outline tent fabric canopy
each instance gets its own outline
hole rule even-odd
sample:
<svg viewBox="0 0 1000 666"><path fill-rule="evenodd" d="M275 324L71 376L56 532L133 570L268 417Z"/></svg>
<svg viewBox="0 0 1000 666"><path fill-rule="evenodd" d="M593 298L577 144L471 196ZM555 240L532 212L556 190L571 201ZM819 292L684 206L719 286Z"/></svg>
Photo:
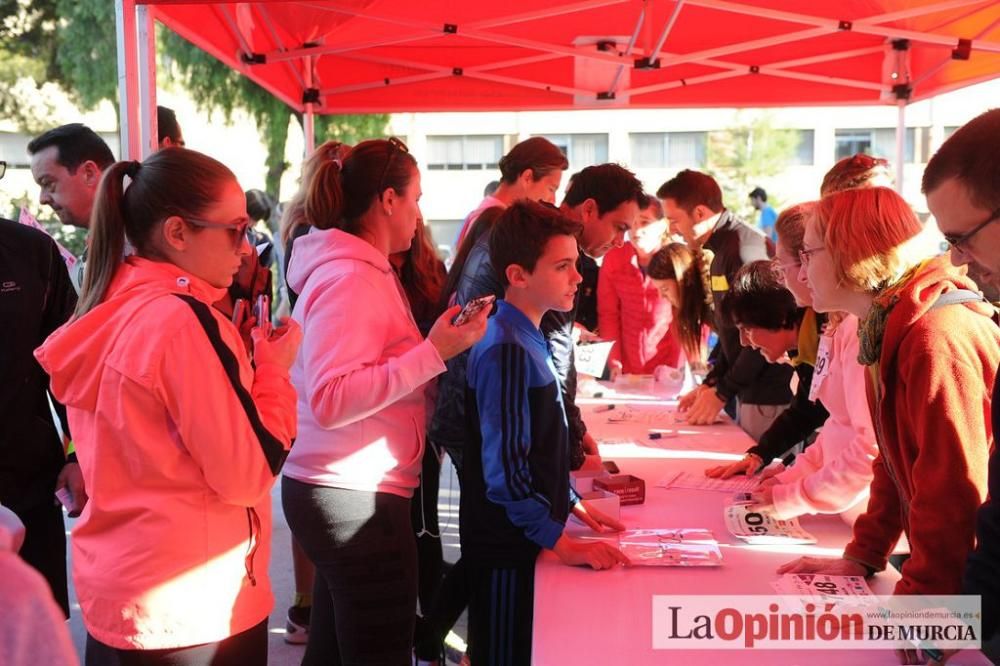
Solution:
<svg viewBox="0 0 1000 666"><path fill-rule="evenodd" d="M476 2L465 0L334 0L238 2L179 2L175 0L136 0L151 7L154 18L263 86L295 109L304 111L309 100L317 113L552 110L564 109L872 104L916 101L1000 75L1000 4L994 0L842 0L834 4L793 0L591 0Z"/></svg>

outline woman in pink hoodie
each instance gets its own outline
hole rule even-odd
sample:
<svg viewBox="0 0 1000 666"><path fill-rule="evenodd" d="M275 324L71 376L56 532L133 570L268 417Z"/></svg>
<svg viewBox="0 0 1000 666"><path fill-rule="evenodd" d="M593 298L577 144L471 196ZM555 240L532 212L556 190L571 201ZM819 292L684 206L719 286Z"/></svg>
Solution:
<svg viewBox="0 0 1000 666"><path fill-rule="evenodd" d="M90 258L76 315L36 350L36 357L50 375L53 394L66 406L89 499L73 532L73 578L88 635L86 664L267 663L267 619L273 603L267 572L270 541L270 491L295 433L294 393L287 374L302 335L294 323L268 335L264 328L253 329L253 366L236 328L210 305L224 294L244 254L252 251L245 236L249 223L242 189L227 167L197 152L172 147L156 153L144 162L117 162L104 174L92 218ZM126 239L135 253L123 259Z"/></svg>
<svg viewBox="0 0 1000 666"><path fill-rule="evenodd" d="M299 435L284 471L281 496L289 527L317 569L305 664L410 664L417 592L416 546L410 520L410 501L420 473L426 427L425 388L445 368L444 361L472 346L485 332L488 307L463 326L452 325L460 307L452 307L437 319L424 340L410 311L406 296L388 257L409 248L420 220L420 172L401 141L370 140L358 144L345 159L321 164L305 197L305 217L313 229L295 242L288 271L288 285L299 294L292 316L303 325L304 341L291 373L298 395Z"/></svg>

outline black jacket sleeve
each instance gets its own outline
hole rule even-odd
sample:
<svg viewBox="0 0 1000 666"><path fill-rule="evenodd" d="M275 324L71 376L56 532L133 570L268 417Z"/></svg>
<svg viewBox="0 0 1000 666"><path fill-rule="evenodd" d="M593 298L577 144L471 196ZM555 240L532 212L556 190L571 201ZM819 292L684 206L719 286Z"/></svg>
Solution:
<svg viewBox="0 0 1000 666"><path fill-rule="evenodd" d="M436 405L428 430L428 436L436 445L446 448L453 457L459 457L467 439L466 418L466 402L467 368L469 352L468 350L446 361L446 372L438 376ZM491 263L489 256L489 233L480 238L470 252L457 285L455 295L456 304L463 305L473 299L484 295L493 294L499 299L503 298L503 286Z"/></svg>
<svg viewBox="0 0 1000 666"><path fill-rule="evenodd" d="M67 267L55 243L49 242L46 283L47 288L44 299L41 332L43 340L70 319L77 304L78 297L71 281ZM50 395L54 407L64 434L71 439L68 419L65 407ZM70 460L75 462L75 453L70 453Z"/></svg>
<svg viewBox="0 0 1000 666"><path fill-rule="evenodd" d="M829 416L828 412L819 401L812 402L808 399L814 368L807 364L800 364L795 371L799 378L798 388L788 409L782 412L763 435L757 445L749 449L748 453L757 455L766 463L785 454L790 448L803 441L813 432L822 425Z"/></svg>
<svg viewBox="0 0 1000 666"><path fill-rule="evenodd" d="M548 341L561 390L569 428L570 452L570 469L579 469L585 459L581 441L588 432L581 413L575 402L577 379L574 360L574 347L572 337L574 318L574 311L566 312L548 311L541 321L541 330Z"/></svg>

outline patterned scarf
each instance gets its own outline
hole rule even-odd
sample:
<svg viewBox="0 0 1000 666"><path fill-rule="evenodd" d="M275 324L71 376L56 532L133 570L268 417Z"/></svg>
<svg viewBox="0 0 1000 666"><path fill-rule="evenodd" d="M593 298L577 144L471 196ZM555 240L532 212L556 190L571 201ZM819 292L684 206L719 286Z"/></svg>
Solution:
<svg viewBox="0 0 1000 666"><path fill-rule="evenodd" d="M900 299L899 294L912 279L916 275L922 270L929 260L925 260L905 273L901 278L894 283L883 288L876 294L873 304L867 314L859 323L858 331L859 339L859 350L858 361L860 365L870 366L878 362L881 356L883 340L888 319L891 312Z"/></svg>

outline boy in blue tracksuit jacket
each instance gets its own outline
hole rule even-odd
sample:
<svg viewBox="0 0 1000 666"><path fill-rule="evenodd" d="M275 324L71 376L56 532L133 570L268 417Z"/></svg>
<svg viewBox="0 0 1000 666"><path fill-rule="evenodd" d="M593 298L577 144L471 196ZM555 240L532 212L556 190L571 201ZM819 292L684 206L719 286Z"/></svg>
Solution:
<svg viewBox="0 0 1000 666"><path fill-rule="evenodd" d="M583 505L569 487L569 432L559 384L545 337L538 327L547 310L570 310L581 278L576 269L578 225L542 203L523 201L513 204L496 223L490 241L491 260L506 290L484 338L471 351L467 368L466 408L469 445L465 455L460 514L462 552L470 570L469 647L472 663L525 664L530 662L533 603L534 563L541 549L552 549L565 563L603 569L627 561L618 550L604 543L573 540L562 533L570 510L595 528L622 529L620 524Z"/></svg>

